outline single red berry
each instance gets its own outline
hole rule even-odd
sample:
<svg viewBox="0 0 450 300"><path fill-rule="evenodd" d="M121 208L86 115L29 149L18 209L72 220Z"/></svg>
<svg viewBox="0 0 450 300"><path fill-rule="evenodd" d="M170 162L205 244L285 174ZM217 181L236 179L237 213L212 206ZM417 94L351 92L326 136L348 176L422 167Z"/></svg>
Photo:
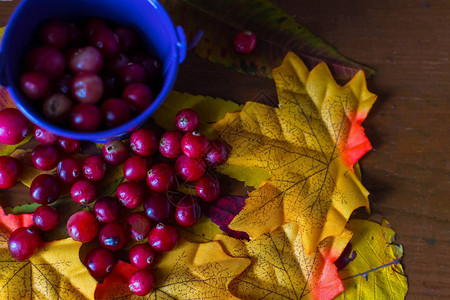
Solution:
<svg viewBox="0 0 450 300"><path fill-rule="evenodd" d="M132 117L131 109L129 104L123 100L118 98L109 98L102 103L101 107L101 111L104 123L107 128L111 128L119 126L129 121Z"/></svg>
<svg viewBox="0 0 450 300"><path fill-rule="evenodd" d="M154 81L161 77L162 69L161 62L157 59L153 57L146 52L135 52L130 54L130 59L133 63L137 63L140 64L146 69L149 82L150 81Z"/></svg>
<svg viewBox="0 0 450 300"><path fill-rule="evenodd" d="M55 146L51 145L37 145L33 150L31 155L31 159L32 163L37 169L42 170L46 170L44 171L50 170L56 167L59 161L60 156Z"/></svg>
<svg viewBox="0 0 450 300"><path fill-rule="evenodd" d="M134 63L129 63L121 69L119 73L119 77L123 86L125 86L129 85L133 83L145 83L147 80L147 74L146 70L142 65Z"/></svg>
<svg viewBox="0 0 450 300"><path fill-rule="evenodd" d="M23 171L23 165L21 161L13 157L7 156L0 156L0 189L7 189L13 187L18 181Z"/></svg>
<svg viewBox="0 0 450 300"><path fill-rule="evenodd" d="M115 265L117 260L113 253L103 248L95 248L88 252L85 258L84 263L89 272L93 277L98 278L103 278L107 276L113 269L114 265Z"/></svg>
<svg viewBox="0 0 450 300"><path fill-rule="evenodd" d="M42 108L43 113L46 118L55 123L62 125L68 124L70 120L70 115L72 111L74 105L71 99L67 96L61 93L55 93L48 97L44 102Z"/></svg>
<svg viewBox="0 0 450 300"><path fill-rule="evenodd" d="M65 22L59 20L50 21L45 23L40 29L38 34L41 41L46 45L51 46L58 49L63 49L68 46L70 35L70 30L69 25Z"/></svg>
<svg viewBox="0 0 450 300"><path fill-rule="evenodd" d="M57 142L59 137L51 132L36 125L34 125L33 130L34 137L42 144L45 145L52 145L56 143Z"/></svg>
<svg viewBox="0 0 450 300"><path fill-rule="evenodd" d="M74 107L72 111L70 116L70 120L71 128L75 130L80 131L86 132L95 131L100 126L101 120L101 114L100 110L96 105L89 103L80 103Z"/></svg>
<svg viewBox="0 0 450 300"><path fill-rule="evenodd" d="M162 223L158 223L150 232L148 238L150 246L157 252L167 252L173 249L177 244L179 239L179 235L176 227L170 225L166 225Z"/></svg>
<svg viewBox="0 0 450 300"><path fill-rule="evenodd" d="M147 174L148 169L148 165L147 160L139 156L131 156L125 161L123 170L125 178L132 181L137 181L145 179Z"/></svg>
<svg viewBox="0 0 450 300"><path fill-rule="evenodd" d="M150 87L146 84L142 82L135 82L126 86L122 94L122 98L130 105L134 112L139 113L143 111L153 102L154 96L152 91Z"/></svg>
<svg viewBox="0 0 450 300"><path fill-rule="evenodd" d="M156 134L150 129L141 128L136 130L131 134L130 139L130 147L133 152L138 155L144 157L150 156L156 153L158 149L158 138Z"/></svg>
<svg viewBox="0 0 450 300"><path fill-rule="evenodd" d="M93 214L89 212L85 211L79 211L70 217L67 222L67 231L69 235L73 240L78 241L85 243L92 241L97 235L99 228L98 222Z"/></svg>
<svg viewBox="0 0 450 300"><path fill-rule="evenodd" d="M12 232L8 240L8 246L10 253L12 257L19 261L25 260L31 257L36 251L39 247L41 242L41 238L36 228L32 226L27 228L23 227L18 228Z"/></svg>
<svg viewBox="0 0 450 300"><path fill-rule="evenodd" d="M69 66L72 72L76 74L83 72L87 72L98 73L102 69L103 65L103 56L97 48L91 46L87 46L82 48L76 49L70 57Z"/></svg>
<svg viewBox="0 0 450 300"><path fill-rule="evenodd" d="M164 192L175 186L176 182L175 170L171 165L164 163L154 165L147 173L146 181L151 190L155 192Z"/></svg>
<svg viewBox="0 0 450 300"><path fill-rule="evenodd" d="M209 143L208 139L197 131L186 133L183 137L181 141L181 149L184 154L191 158L195 158L199 159L203 157L209 150Z"/></svg>
<svg viewBox="0 0 450 300"><path fill-rule="evenodd" d="M207 164L211 166L215 166L223 164L226 160L228 156L228 151L225 145L221 140L218 139L211 141L209 150L205 156L205 160Z"/></svg>
<svg viewBox="0 0 450 300"><path fill-rule="evenodd" d="M160 140L159 147L159 152L164 156L168 158L176 158L182 155L181 146L181 140L183 136L183 134L177 131L166 131L162 136Z"/></svg>
<svg viewBox="0 0 450 300"><path fill-rule="evenodd" d="M6 108L0 111L0 143L11 145L15 145L21 142L26 136L28 132L28 121L24 115L18 110L14 108Z"/></svg>
<svg viewBox="0 0 450 300"><path fill-rule="evenodd" d="M96 198L97 194L96 188L94 184L90 181L86 179L82 179L77 181L72 185L71 190L71 196L74 201L80 204L85 205L92 203Z"/></svg>
<svg viewBox="0 0 450 300"><path fill-rule="evenodd" d="M116 166L121 164L129 157L129 153L128 148L122 141L116 140L111 140L103 145L102 150L103 159L108 163L112 165L116 165Z"/></svg>
<svg viewBox="0 0 450 300"><path fill-rule="evenodd" d="M220 186L219 182L216 178L209 176L204 176L197 181L196 186L196 194L204 200L204 201L211 202L215 200L219 197L220 193Z"/></svg>
<svg viewBox="0 0 450 300"><path fill-rule="evenodd" d="M118 217L120 212L120 205L117 199L113 197L107 196L105 196L100 198L95 202L94 207L94 212L96 216L97 219L101 222L107 223L111 223L117 220Z"/></svg>
<svg viewBox="0 0 450 300"><path fill-rule="evenodd" d="M45 205L42 205L37 208L33 214L33 218L34 224L39 230L44 231L49 231L54 229L58 227L59 221L59 215L57 211L54 207Z"/></svg>
<svg viewBox="0 0 450 300"><path fill-rule="evenodd" d="M80 140L72 139L64 137L60 137L58 140L58 145L61 150L65 153L71 154L69 153L75 153L79 151L80 149Z"/></svg>
<svg viewBox="0 0 450 300"><path fill-rule="evenodd" d="M189 195L182 198L177 205L175 211L175 219L177 223L181 226L185 227L189 227L194 225L198 222L202 215L202 211L197 199Z"/></svg>
<svg viewBox="0 0 450 300"><path fill-rule="evenodd" d="M33 100L38 100L42 99L46 96L49 91L50 83L48 78L44 74L36 72L25 72L20 78L20 84L23 91L27 97Z"/></svg>
<svg viewBox="0 0 450 300"><path fill-rule="evenodd" d="M129 27L119 26L114 31L118 37L119 42L121 51L126 52L132 51L135 47L137 43L138 39L138 36L136 32L130 28Z"/></svg>
<svg viewBox="0 0 450 300"><path fill-rule="evenodd" d="M99 240L101 245L108 250L115 251L119 250L124 247L128 240L127 235L124 228L120 225L116 223L108 223L100 230L99 235Z"/></svg>
<svg viewBox="0 0 450 300"><path fill-rule="evenodd" d="M237 33L234 38L234 46L235 50L237 53L248 54L253 51L256 45L256 35L254 34L250 31L244 31Z"/></svg>
<svg viewBox="0 0 450 300"><path fill-rule="evenodd" d="M175 121L175 125L177 129L178 130L185 133L190 132L191 132L198 129L199 125L199 117L196 111L192 109L184 109L180 111L176 114Z"/></svg>
<svg viewBox="0 0 450 300"><path fill-rule="evenodd" d="M94 104L99 101L103 94L103 82L99 75L95 73L89 72L83 72L78 74L74 77L72 81L71 86L72 97L81 103L87 103Z"/></svg>
<svg viewBox="0 0 450 300"><path fill-rule="evenodd" d="M67 183L74 183L81 176L82 172L81 167L79 163L76 159L72 158L65 158L58 163L56 172L57 174L61 180Z"/></svg>
<svg viewBox="0 0 450 300"><path fill-rule="evenodd" d="M129 234L131 238L132 239L136 241L140 241L146 238L151 228L151 224L150 220L142 213L140 212L136 212L131 214L126 218L124 225L125 229Z"/></svg>
<svg viewBox="0 0 450 300"><path fill-rule="evenodd" d="M106 59L112 58L120 53L120 47L118 38L116 34L112 30L107 27L103 26L97 26L92 30L92 34L90 35L89 42L90 45L97 47Z"/></svg>
<svg viewBox="0 0 450 300"><path fill-rule="evenodd" d="M51 80L55 79L63 75L66 66L65 59L63 55L58 49L48 46L43 46L32 49L27 55L25 59L25 64L27 70L41 73L47 76Z"/></svg>
<svg viewBox="0 0 450 300"><path fill-rule="evenodd" d="M50 204L56 201L59 197L61 193L60 183L56 177L52 175L48 174L41 174L34 178L30 186L30 195L33 201L39 204L45 205L46 204Z"/></svg>
<svg viewBox="0 0 450 300"><path fill-rule="evenodd" d="M98 181L104 178L106 170L106 164L101 155L92 155L85 158L82 163L82 171L85 178L92 181Z"/></svg>
<svg viewBox="0 0 450 300"><path fill-rule="evenodd" d="M160 222L164 221L173 216L173 206L169 200L169 199L165 193L152 193L144 202L144 211L149 219L155 222Z"/></svg>
<svg viewBox="0 0 450 300"><path fill-rule="evenodd" d="M153 274L149 271L145 270L139 270L132 274L132 275L129 280L129 287L131 292L138 296L144 296L152 292L154 287L155 281Z"/></svg>
<svg viewBox="0 0 450 300"><path fill-rule="evenodd" d="M206 168L205 161L191 158L185 155L181 155L177 160L175 164L175 170L176 174L186 181L190 182L195 181L201 178L205 172Z"/></svg>
<svg viewBox="0 0 450 300"><path fill-rule="evenodd" d="M117 187L116 194L120 203L125 207L131 209L137 208L138 206L142 204L145 196L145 188L143 184L133 181L127 181L122 183Z"/></svg>
<svg viewBox="0 0 450 300"><path fill-rule="evenodd" d="M152 266L156 255L153 249L147 244L137 244L132 247L129 251L129 259L131 263L131 264L140 269L147 269Z"/></svg>

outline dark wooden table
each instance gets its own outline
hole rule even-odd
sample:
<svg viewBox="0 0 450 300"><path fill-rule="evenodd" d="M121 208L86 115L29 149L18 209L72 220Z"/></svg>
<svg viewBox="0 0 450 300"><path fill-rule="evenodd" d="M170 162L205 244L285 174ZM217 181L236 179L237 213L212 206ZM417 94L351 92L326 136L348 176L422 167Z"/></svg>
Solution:
<svg viewBox="0 0 450 300"><path fill-rule="evenodd" d="M343 54L357 61L375 68L378 72L368 83L371 91L380 95L370 115L363 125L374 149L362 159L363 183L371 193L370 198L373 212L386 218L397 233L397 241L405 246L403 262L409 282L408 299L427 299L450 298L450 183L450 149L449 136L450 86L450 0L418 0L402 1L398 0L364 1L347 0L343 1L326 0L304 1L285 0L276 2L314 33L333 45ZM262 92L270 97L276 97L275 87L271 80L229 71L190 54L181 69L176 88L193 93L222 97L240 102L257 98ZM4 1L0 2L0 25L6 24L11 13L19 1Z"/></svg>

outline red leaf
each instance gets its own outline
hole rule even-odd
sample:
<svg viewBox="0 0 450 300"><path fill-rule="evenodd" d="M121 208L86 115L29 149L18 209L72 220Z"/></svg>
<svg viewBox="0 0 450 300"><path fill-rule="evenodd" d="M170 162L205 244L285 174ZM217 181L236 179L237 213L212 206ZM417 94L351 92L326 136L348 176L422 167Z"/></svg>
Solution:
<svg viewBox="0 0 450 300"><path fill-rule="evenodd" d="M111 273L104 279L103 283L98 283L97 287L95 291L95 299L109 299L129 296L133 295L128 286L128 281L132 274L138 270L137 268L132 265L119 260L114 267Z"/></svg>
<svg viewBox="0 0 450 300"><path fill-rule="evenodd" d="M0 205L0 233L1 235L6 234L8 235L15 230L20 227L27 227L32 225L33 223L33 215L31 214L24 214L16 215L10 214L6 215L3 209Z"/></svg>

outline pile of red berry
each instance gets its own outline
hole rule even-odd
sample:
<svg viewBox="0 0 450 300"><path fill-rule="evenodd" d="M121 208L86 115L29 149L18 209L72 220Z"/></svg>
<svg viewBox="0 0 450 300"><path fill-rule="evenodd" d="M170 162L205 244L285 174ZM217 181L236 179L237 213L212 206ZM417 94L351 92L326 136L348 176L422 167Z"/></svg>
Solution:
<svg viewBox="0 0 450 300"><path fill-rule="evenodd" d="M93 249L86 256L84 262L92 277L103 278L110 273L117 260L117 253L123 253L129 241L141 242L148 237L148 243L137 244L128 249L129 262L139 269L130 279L130 289L137 295L147 295L153 288L153 275L149 270L152 266L158 253L172 250L177 244L179 237L177 226L191 226L196 224L202 216L202 201L210 202L216 200L220 194L219 181L214 176L206 175L207 166L215 166L225 162L228 150L220 140L210 141L198 132L199 122L198 114L193 109L184 109L177 114L175 120L177 131L167 131L159 138L153 130L145 128L138 129L131 134L129 146L124 141L112 140L103 145L101 154L87 156L81 162L67 154L78 152L80 147L79 141L59 137L36 126L33 134L41 144L35 147L31 155L31 161L37 169L49 171L56 168L56 174L41 174L32 181L30 188L30 196L36 203L41 204L34 212L34 226L27 228L19 228L11 234L8 244L12 256L18 260L29 259L38 248L41 240L39 231L48 231L56 228L59 223L59 214L53 206L49 206L61 196L61 185L68 185L72 199L90 209L77 212L71 216L67 222L67 232L74 240L86 243L97 240L101 246ZM95 183L104 178L108 165L118 166L123 164L124 180L117 188L115 196L98 197ZM0 157L0 178L8 178L9 185L3 184L1 188L8 188L17 182L22 166L20 161L13 157ZM195 184L196 196L182 194L173 190L185 182Z"/></svg>
<svg viewBox="0 0 450 300"><path fill-rule="evenodd" d="M133 29L123 26L114 26L105 20L98 18L92 18L79 26L59 20L47 22L39 29L39 45L30 50L25 57L24 71L20 78L20 85L24 94L29 98L47 119L60 126L69 127L74 130L87 132L115 127L125 123L144 110L151 104L159 88L161 73L161 64L156 58L148 54L149 52Z"/></svg>

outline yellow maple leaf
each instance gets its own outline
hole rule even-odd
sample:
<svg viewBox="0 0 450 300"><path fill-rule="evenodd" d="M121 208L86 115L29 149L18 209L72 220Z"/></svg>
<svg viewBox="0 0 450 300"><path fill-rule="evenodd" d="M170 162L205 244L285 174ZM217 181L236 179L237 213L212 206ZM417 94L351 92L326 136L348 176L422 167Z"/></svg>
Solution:
<svg viewBox="0 0 450 300"><path fill-rule="evenodd" d="M253 239L286 223L294 221L301 227L303 243L307 253L315 251L319 242L330 236L336 236L341 234L352 211L358 207L364 206L368 208L368 193L356 176L352 167L359 158L370 149L370 145L360 125L377 97L367 90L364 75L361 71L346 86L338 86L327 67L323 62L309 72L300 59L289 52L280 68L273 70L279 99L279 109L248 101L241 112L227 114L225 118L215 124L214 128L220 132L220 137L233 147L228 160L229 164L246 167L258 167L270 172L272 176L257 189L249 194L245 207L230 224L230 229L247 232Z"/></svg>
<svg viewBox="0 0 450 300"><path fill-rule="evenodd" d="M328 238L320 243L316 251L311 254L305 252L302 244L298 225L293 222L285 225L270 233L263 234L256 239L248 242L221 235L216 237L224 246L229 254L236 257L249 257L253 263L243 273L230 283L230 290L235 296L244 299L331 299L344 289L338 276L334 261L338 258L352 236L349 231L344 231L341 236Z"/></svg>
<svg viewBox="0 0 450 300"><path fill-rule="evenodd" d="M395 233L389 226L387 221L383 220L381 225L374 222L363 220L354 219L349 221L347 228L352 231L353 237L351 241L352 249L356 254L355 259L338 272L345 288L343 292L335 299L404 299L408 288L407 281L400 261L403 254L402 246L394 244L394 237Z"/></svg>

